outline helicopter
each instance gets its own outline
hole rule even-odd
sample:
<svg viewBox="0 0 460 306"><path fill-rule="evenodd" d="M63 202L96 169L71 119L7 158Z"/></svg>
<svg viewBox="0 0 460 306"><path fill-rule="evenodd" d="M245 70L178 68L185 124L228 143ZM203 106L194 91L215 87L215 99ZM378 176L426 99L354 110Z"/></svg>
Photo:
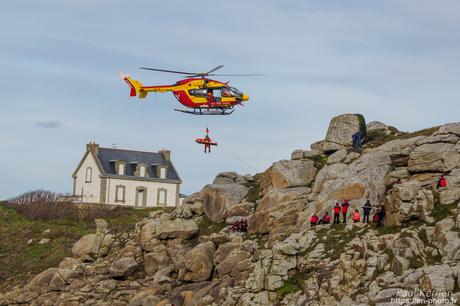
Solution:
<svg viewBox="0 0 460 306"><path fill-rule="evenodd" d="M129 75L122 75L122 77L131 89L130 96L134 97L145 98L149 92L158 92L162 93L171 91L179 102L186 107L191 110L175 109L175 111L196 115L229 115L233 113L235 105L243 105L242 103L249 100L249 96L230 86L226 83L214 80L208 78L208 76L256 76L260 74L238 74L224 75L212 73L224 67L222 64L208 71L197 73L142 67L140 69L184 75L186 77L172 85L144 86L140 81L132 79Z"/></svg>

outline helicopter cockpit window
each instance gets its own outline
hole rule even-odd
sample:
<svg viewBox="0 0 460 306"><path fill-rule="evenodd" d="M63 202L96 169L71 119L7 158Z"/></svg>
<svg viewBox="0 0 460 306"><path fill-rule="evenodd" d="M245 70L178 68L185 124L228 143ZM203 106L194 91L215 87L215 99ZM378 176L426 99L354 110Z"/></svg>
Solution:
<svg viewBox="0 0 460 306"><path fill-rule="evenodd" d="M232 95L236 97L240 97L240 99L243 95L240 91L233 87L229 87L230 92L231 90Z"/></svg>
<svg viewBox="0 0 460 306"><path fill-rule="evenodd" d="M222 96L225 97L231 97L232 95L229 89L227 88L222 88Z"/></svg>
<svg viewBox="0 0 460 306"><path fill-rule="evenodd" d="M207 90L205 89L193 89L189 90L189 93L194 96L199 97L207 97Z"/></svg>

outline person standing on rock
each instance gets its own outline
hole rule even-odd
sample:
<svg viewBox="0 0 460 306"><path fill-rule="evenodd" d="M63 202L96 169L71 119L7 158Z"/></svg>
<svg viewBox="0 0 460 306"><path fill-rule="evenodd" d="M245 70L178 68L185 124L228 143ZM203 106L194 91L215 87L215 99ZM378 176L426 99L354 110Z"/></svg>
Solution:
<svg viewBox="0 0 460 306"><path fill-rule="evenodd" d="M341 208L338 202L337 201L333 209L334 214L334 218L333 222L334 226L335 224L339 224L340 222L340 214Z"/></svg>
<svg viewBox="0 0 460 306"><path fill-rule="evenodd" d="M344 199L342 202L341 210L343 215L343 223L346 223L346 217L348 209L350 205L348 201L349 200Z"/></svg>
<svg viewBox="0 0 460 306"><path fill-rule="evenodd" d="M367 200L363 207L363 223L369 223L369 216L372 209L372 207L368 198Z"/></svg>

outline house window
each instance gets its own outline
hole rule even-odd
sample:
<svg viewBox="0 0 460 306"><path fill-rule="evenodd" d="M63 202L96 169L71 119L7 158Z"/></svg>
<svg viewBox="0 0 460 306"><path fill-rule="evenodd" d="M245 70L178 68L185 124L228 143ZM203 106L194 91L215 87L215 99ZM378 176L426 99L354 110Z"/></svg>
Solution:
<svg viewBox="0 0 460 306"><path fill-rule="evenodd" d="M91 167L87 167L86 170L86 175L85 182L88 183L92 182L92 169Z"/></svg>
<svg viewBox="0 0 460 306"><path fill-rule="evenodd" d="M164 188L159 188L158 190L157 201L157 205L160 206L166 206L167 202L167 190Z"/></svg>
<svg viewBox="0 0 460 306"><path fill-rule="evenodd" d="M161 179L165 179L166 177L166 169L167 168L164 167L160 168L160 177Z"/></svg>
<svg viewBox="0 0 460 306"><path fill-rule="evenodd" d="M125 202L125 197L126 189L124 185L116 185L115 196L115 202Z"/></svg>
<svg viewBox="0 0 460 306"><path fill-rule="evenodd" d="M139 176L141 177L145 177L145 166L140 166L139 172Z"/></svg>
<svg viewBox="0 0 460 306"><path fill-rule="evenodd" d="M120 175L124 175L125 173L125 164L123 163L119 163L118 170L118 174Z"/></svg>

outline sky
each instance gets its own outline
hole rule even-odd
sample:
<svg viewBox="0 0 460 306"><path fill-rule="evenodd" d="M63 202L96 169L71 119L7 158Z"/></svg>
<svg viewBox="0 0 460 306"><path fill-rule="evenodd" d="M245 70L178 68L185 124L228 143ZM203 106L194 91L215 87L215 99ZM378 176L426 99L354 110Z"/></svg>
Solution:
<svg viewBox="0 0 460 306"><path fill-rule="evenodd" d="M437 1L417 0L395 1L318 1L305 0L163 1L16 0L0 3L0 200L37 188L67 193L72 191L72 174L84 152L86 143L94 141L103 146L152 151L171 149L173 161L183 181L182 192L188 194L199 190L221 171L236 171L241 174L262 172L276 161L289 158L294 149L309 149L311 143L324 138L330 119L341 113L362 113L368 122L378 120L407 132L460 120L460 1L452 0ZM205 71L222 64L226 66L219 73L260 73L264 76L219 78L249 95L251 99L230 116L193 116L172 111L181 106L171 93L151 94L144 100L129 97L129 89L117 75L122 71L148 85L173 84L179 76L140 70L142 66L185 71ZM193 139L202 137L207 126L219 146L209 155Z"/></svg>

